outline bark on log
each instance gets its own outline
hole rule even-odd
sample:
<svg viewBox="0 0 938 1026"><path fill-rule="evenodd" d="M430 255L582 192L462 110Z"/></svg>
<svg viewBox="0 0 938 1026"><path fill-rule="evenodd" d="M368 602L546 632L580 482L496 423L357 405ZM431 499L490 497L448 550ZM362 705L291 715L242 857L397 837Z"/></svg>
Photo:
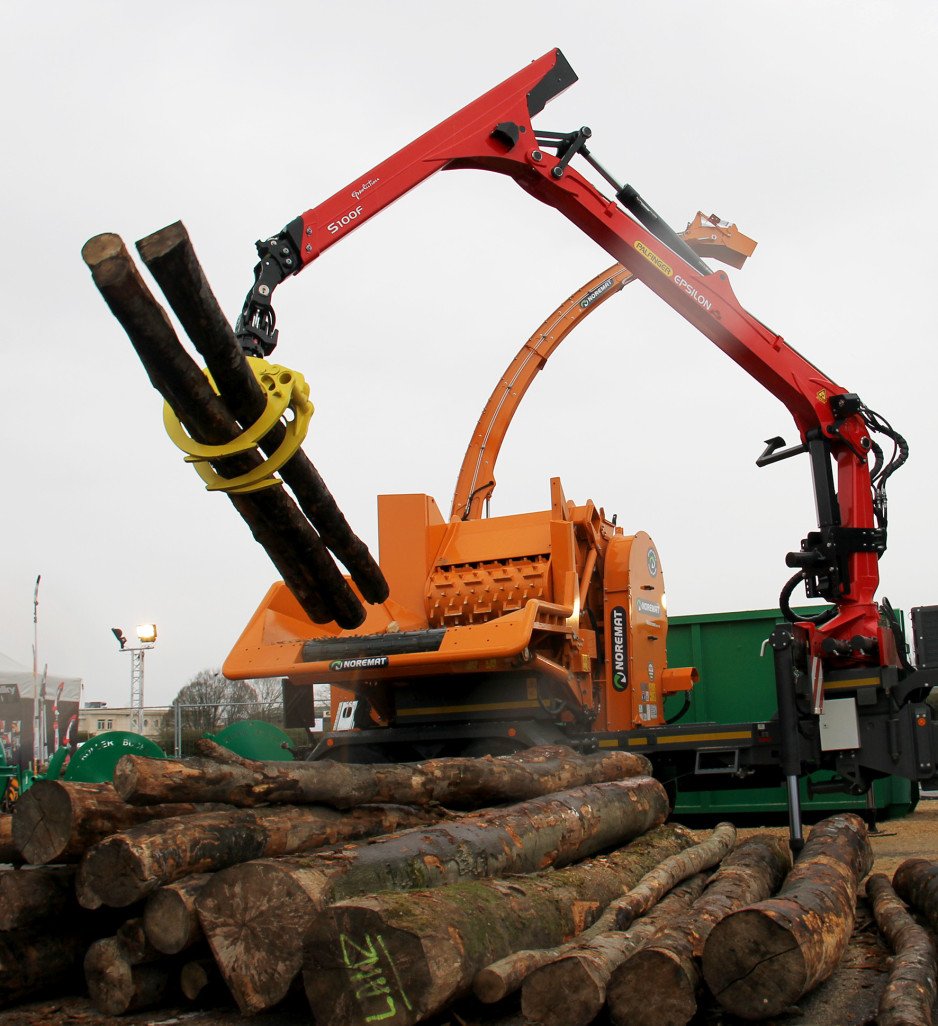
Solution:
<svg viewBox="0 0 938 1026"><path fill-rule="evenodd" d="M770 897L777 891L791 867L790 849L784 841L768 836L757 836L741 844L726 858L701 895L686 913L677 917L661 930L648 945L615 970L608 982L606 1000L610 1017L615 1026L683 1026L696 1015L702 980L698 962L707 938L717 923L736 910ZM647 1000L649 992L655 995L654 1003Z"/></svg>
<svg viewBox="0 0 938 1026"><path fill-rule="evenodd" d="M81 933L65 927L56 931L33 928L0 933L0 1005L11 1003L39 993L45 996L66 990L81 978L81 966L87 940Z"/></svg>
<svg viewBox="0 0 938 1026"><path fill-rule="evenodd" d="M123 799L134 804L159 804L174 796L175 800L219 801L246 808L263 803L323 803L342 809L369 803L421 804L436 802L451 806L477 806L524 800L581 785L651 774L650 763L642 756L618 750L582 756L565 746L545 746L499 757L433 759L422 763L365 765L345 764L329 760L291 763L248 760L226 750L208 739L199 739L198 751L203 758L155 759L128 754L119 761L114 772L114 788Z"/></svg>
<svg viewBox="0 0 938 1026"><path fill-rule="evenodd" d="M571 951L610 931L624 931L634 919L645 913L680 882L717 864L735 843L736 831L732 824L724 823L718 826L707 840L666 858L647 873L625 894L612 901L594 924L573 940L559 947L549 947L536 950L519 950L489 966L477 975L474 986L477 997L488 1003L498 1001L522 985L531 973L563 957Z"/></svg>
<svg viewBox="0 0 938 1026"><path fill-rule="evenodd" d="M163 395L196 441L211 444L225 444L241 433L239 425L179 341L162 306L153 298L119 236L107 233L88 240L81 252L103 297L129 337L154 387ZM312 621L322 623L334 618L341 627L354 628L364 620L364 609L337 568L319 536L283 488L273 487L246 494L229 494L229 498L274 563L292 593ZM228 457L216 469L224 476L235 476L261 465L257 452Z"/></svg>
<svg viewBox="0 0 938 1026"><path fill-rule="evenodd" d="M586 786L497 810L469 815L456 822L405 832L398 836L303 857L256 861L216 873L197 899L200 921L223 975L242 1011L259 1011L282 1000L302 965L302 937L321 908L344 898L386 890L417 890L452 882L559 867L633 839L665 821L669 805L663 787L654 779L644 777Z"/></svg>
<svg viewBox="0 0 938 1026"><path fill-rule="evenodd" d="M439 812L398 806L364 806L343 814L324 806L284 807L272 809L236 810L164 819L111 835L87 851L79 866L75 887L80 904L88 909L106 905L122 908L146 897L161 886L194 873L212 872L253 859L299 853L347 841L438 822Z"/></svg>
<svg viewBox="0 0 938 1026"><path fill-rule="evenodd" d="M210 288L184 225L177 222L137 242L138 252L158 283L189 337L205 360L222 397L242 426L249 427L266 411L266 400L236 336ZM293 492L301 508L327 545L345 565L366 601L376 604L385 601L390 593L383 574L363 541L354 534L315 467L300 449L280 470L280 475ZM276 451L285 436L285 427L279 420L259 445L269 455Z"/></svg>
<svg viewBox="0 0 938 1026"><path fill-rule="evenodd" d="M892 884L899 897L923 915L934 930L938 931L938 862L919 858L911 858L901 863L894 873Z"/></svg>
<svg viewBox="0 0 938 1026"><path fill-rule="evenodd" d="M75 868L66 866L13 869L0 872L0 931L7 931L25 927L40 920L60 915L71 909L77 910L74 886Z"/></svg>
<svg viewBox="0 0 938 1026"><path fill-rule="evenodd" d="M311 1009L328 1008L331 1026L344 1026L380 1020L390 1026L408 1026L428 1017L469 990L475 975L484 967L516 950L554 946L583 931L612 899L637 882L645 871L693 841L682 828L663 826L611 854L550 873L458 884L409 894L387 893L339 902L321 913L304 939L304 984Z"/></svg>
<svg viewBox="0 0 938 1026"><path fill-rule="evenodd" d="M593 935L580 946L574 943L565 947L566 953L528 975L521 989L521 1005L525 1018L551 1026L572 1026L576 1023L589 1023L602 1009L605 999L607 982L612 971L652 939L660 928L682 912L699 896L707 882L708 874L704 872L694 875L678 885L647 913L625 931L612 930Z"/></svg>
<svg viewBox="0 0 938 1026"><path fill-rule="evenodd" d="M148 898L144 911L144 925L147 936L154 948L165 954L177 954L204 939L196 908L196 898L211 877L212 873L197 873L161 887Z"/></svg>
<svg viewBox="0 0 938 1026"><path fill-rule="evenodd" d="M932 1026L932 1014L936 996L936 955L934 945L926 930L915 922L898 897L884 874L874 873L866 880L866 892L872 904L875 918L880 930L893 953L886 986L880 1001L877 1017L877 1026Z"/></svg>
<svg viewBox="0 0 938 1026"><path fill-rule="evenodd" d="M832 973L846 948L852 931L858 883L871 867L872 859L865 822L858 816L851 813L831 817L816 825L778 896L733 912L713 929L704 949L702 966L705 981L717 1000L730 1012L743 1018L765 1018L779 1013Z"/></svg>
<svg viewBox="0 0 938 1026"><path fill-rule="evenodd" d="M16 865L21 864L24 860L22 855L14 843L12 833L12 813L0 813L0 864L11 864Z"/></svg>
<svg viewBox="0 0 938 1026"><path fill-rule="evenodd" d="M73 862L79 860L88 848L109 835L152 820L204 812L221 811L228 807L217 804L176 803L147 808L131 806L119 798L110 784L44 780L38 780L17 800L13 817L13 839L29 864L40 865L52 862Z"/></svg>
<svg viewBox="0 0 938 1026"><path fill-rule="evenodd" d="M123 956L117 940L113 937L96 940L88 949L84 959L85 982L92 1002L101 1014L120 1015L160 1004L171 992L175 974L171 962L130 965Z"/></svg>

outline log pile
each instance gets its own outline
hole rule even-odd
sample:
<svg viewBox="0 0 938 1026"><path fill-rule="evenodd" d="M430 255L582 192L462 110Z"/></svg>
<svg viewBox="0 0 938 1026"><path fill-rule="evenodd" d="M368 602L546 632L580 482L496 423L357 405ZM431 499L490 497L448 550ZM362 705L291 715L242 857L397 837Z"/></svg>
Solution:
<svg viewBox="0 0 938 1026"><path fill-rule="evenodd" d="M208 744L191 760L122 759L113 786L60 783L24 793L13 813L10 845L33 863L0 871L0 1006L50 992L87 993L102 1014L120 1015L156 1006L177 1009L187 1001L235 1003L247 1014L306 998L315 1020L345 1026L375 1022L411 1026L454 1008L446 1020L519 1021L551 1026L585 1026L598 1017L619 1026L717 1021L716 1004L749 1021L779 1017L835 971L852 932L858 891L872 861L864 822L848 813L818 823L793 867L787 846L764 834L741 841L729 823L702 839L667 821L668 799L642 759L611 752L580 756L568 749L548 748L495 758L430 761L419 765L366 767L251 762ZM891 954L877 1021L883 1026L930 1024L935 994L935 955L928 929L938 927L938 863L909 860L890 882L876 873L865 882L871 914Z"/></svg>

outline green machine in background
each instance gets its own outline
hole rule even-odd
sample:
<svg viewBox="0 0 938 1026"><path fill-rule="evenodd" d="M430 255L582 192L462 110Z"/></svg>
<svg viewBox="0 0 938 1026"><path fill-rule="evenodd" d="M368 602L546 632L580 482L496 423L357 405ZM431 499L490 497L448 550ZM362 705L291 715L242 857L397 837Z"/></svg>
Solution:
<svg viewBox="0 0 938 1026"><path fill-rule="evenodd" d="M680 719L682 723L704 722L729 723L772 719L777 709L772 652L767 646L762 656L763 645L783 615L776 609L668 617L667 658L671 666L696 666L701 680L694 687L688 713ZM769 788L726 787L726 776L711 791L678 791L675 813L686 815L696 813L731 817L736 814L775 812L788 815L785 787ZM863 813L873 805L880 817L901 816L913 810L918 800L918 786L900 777L887 777L875 782L872 791L873 801L869 804L866 796L827 793L811 796L809 781L802 781L802 804L806 813L851 810ZM670 698L666 711L668 718L680 712L681 696ZM795 610L800 614L819 613L822 608ZM817 774L818 782L827 775Z"/></svg>

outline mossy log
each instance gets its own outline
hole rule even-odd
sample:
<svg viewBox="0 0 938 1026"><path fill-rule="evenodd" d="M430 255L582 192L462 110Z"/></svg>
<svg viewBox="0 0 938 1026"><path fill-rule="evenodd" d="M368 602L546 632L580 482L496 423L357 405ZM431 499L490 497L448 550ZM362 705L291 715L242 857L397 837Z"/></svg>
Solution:
<svg viewBox="0 0 938 1026"><path fill-rule="evenodd" d="M607 932L627 929L632 920L645 913L669 891L682 881L717 864L732 848L737 833L731 823L719 824L707 840L667 857L642 877L628 892L612 901L594 924L573 940L559 947L544 947L533 950L518 950L490 965L477 975L474 981L475 994L483 1001L489 1003L498 1001L522 985L531 973L561 958L570 951Z"/></svg>
<svg viewBox="0 0 938 1026"><path fill-rule="evenodd" d="M251 810L243 809L165 819L112 835L88 850L80 864L76 881L78 900L85 908L96 908L103 904L121 908L143 899L163 885L194 873L211 872L249 860L303 852L345 841L387 833L439 821L439 813L405 806L363 806L343 814L324 806L285 807Z"/></svg>
<svg viewBox="0 0 938 1026"><path fill-rule="evenodd" d="M893 954L885 988L881 997L877 1017L877 1026L932 1026L936 989L936 955L934 945L927 931L916 923L901 901L885 875L875 872L866 880L866 893L871 902L877 924Z"/></svg>
<svg viewBox="0 0 938 1026"><path fill-rule="evenodd" d="M379 1020L391 1026L410 1026L433 1014L469 990L477 971L515 950L554 946L581 932L595 920L609 901L637 882L651 867L693 841L681 827L663 826L610 854L568 868L530 876L468 882L414 893L388 893L343 901L326 909L313 924L304 941L304 984L311 1009L328 1008L331 1026L346 1026Z"/></svg>
<svg viewBox="0 0 938 1026"><path fill-rule="evenodd" d="M616 1026L683 1026L696 1015L702 983L699 961L706 940L717 923L735 910L773 896L791 868L790 848L781 840L763 834L745 841L726 857L702 894L684 914L676 917L656 934L652 941L615 970L607 983L606 1001L610 1018ZM648 1001L647 993L655 993L654 1003Z"/></svg>
<svg viewBox="0 0 938 1026"><path fill-rule="evenodd" d="M141 805L158 804L168 800L219 801L246 808L264 803L324 803L340 809L371 803L421 804L440 803L450 806L473 807L520 801L582 785L651 774L651 767L646 758L627 752L611 751L582 756L565 746L546 746L498 757L432 759L421 763L362 765L340 763L329 760L289 763L243 759L206 738L197 743L201 758L156 759L128 754L119 761L114 772L114 788L125 801Z"/></svg>
<svg viewBox="0 0 938 1026"><path fill-rule="evenodd" d="M184 225L176 222L137 242L138 252L158 283L189 337L205 360L221 395L239 422L246 428L256 422L266 409L265 396L229 323L210 288ZM318 472L302 450L298 450L280 470L280 475L293 492L302 510L319 533L327 547L344 563L365 600L372 604L387 600L389 589L382 572L363 541L354 534ZM260 442L260 447L269 457L277 450L287 433L279 420Z"/></svg>
<svg viewBox="0 0 938 1026"><path fill-rule="evenodd" d="M302 966L302 937L320 911L329 904L345 898L387 890L416 890L459 881L557 868L629 841L665 821L669 804L662 785L649 777L638 778L582 787L382 839L305 856L254 861L216 873L197 898L200 921L227 984L242 1010L254 1013L283 999Z"/></svg>
<svg viewBox="0 0 938 1026"><path fill-rule="evenodd" d="M38 865L54 862L74 862L80 859L88 848L110 835L149 821L192 814L230 810L229 806L214 804L174 803L146 808L128 805L116 793L110 783L86 783L38 779L16 802L12 825L14 842L28 863Z"/></svg>
<svg viewBox="0 0 938 1026"><path fill-rule="evenodd" d="M75 866L42 866L33 868L13 869L0 871L0 931L7 931L29 926L33 923L61 915L71 909L77 911L77 904L74 887Z"/></svg>
<svg viewBox="0 0 938 1026"><path fill-rule="evenodd" d="M731 913L715 926L706 942L702 962L704 979L714 996L726 1010L743 1018L766 1018L780 1013L832 973L846 949L852 931L858 884L870 869L872 859L865 821L854 813L831 816L814 827L779 895Z"/></svg>
<svg viewBox="0 0 938 1026"><path fill-rule="evenodd" d="M144 927L150 943L159 951L165 954L176 954L189 948L204 938L196 909L196 898L211 877L212 873L196 873L162 886L148 897L144 910Z"/></svg>

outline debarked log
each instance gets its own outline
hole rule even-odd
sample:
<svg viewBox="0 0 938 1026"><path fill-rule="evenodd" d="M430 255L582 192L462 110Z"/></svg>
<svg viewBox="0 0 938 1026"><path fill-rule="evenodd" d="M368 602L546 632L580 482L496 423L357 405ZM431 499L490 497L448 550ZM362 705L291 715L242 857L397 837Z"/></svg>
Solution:
<svg viewBox="0 0 938 1026"><path fill-rule="evenodd" d="M735 827L724 822L703 842L691 846L660 861L625 893L611 902L596 922L573 940L559 947L544 947L534 950L519 950L492 964L478 974L474 982L475 995L487 1003L498 1001L522 985L530 974L562 958L575 947L579 947L608 932L625 930L635 918L644 914L658 902L665 894L682 881L717 864L732 847L736 837Z"/></svg>
<svg viewBox="0 0 938 1026"><path fill-rule="evenodd" d="M100 939L91 944L85 955L83 964L87 989L92 1002L101 1014L120 1015L160 1004L170 994L177 981L178 967L169 961L132 965L125 959L115 937Z"/></svg>
<svg viewBox="0 0 938 1026"><path fill-rule="evenodd" d="M200 921L227 984L243 1011L258 1011L277 1003L286 995L302 964L302 937L322 908L341 899L388 890L417 890L472 879L560 867L631 840L665 821L669 804L662 785L649 777L639 778L587 786L390 837L315 854L250 862L215 873L197 899Z"/></svg>
<svg viewBox="0 0 938 1026"><path fill-rule="evenodd" d="M927 931L916 923L883 873L874 873L866 880L866 892L872 904L875 919L893 954L885 988L881 997L877 1017L877 1026L932 1026L936 989L936 955L934 945Z"/></svg>
<svg viewBox="0 0 938 1026"><path fill-rule="evenodd" d="M160 887L148 898L144 910L144 927L150 943L159 951L165 954L176 954L191 947L203 938L196 907L196 898L211 877L212 873L196 873Z"/></svg>
<svg viewBox="0 0 938 1026"><path fill-rule="evenodd" d="M74 888L75 867L65 866L42 866L33 868L15 869L0 871L0 931L7 931L28 926L41 920L61 915L70 909L78 911Z"/></svg>
<svg viewBox="0 0 938 1026"><path fill-rule="evenodd" d="M706 942L702 961L703 977L714 996L728 1011L743 1018L764 1018L778 1014L832 973L848 945L853 925L858 883L871 867L872 859L865 822L853 813L832 816L816 825L778 895L734 912L715 926Z"/></svg>
<svg viewBox="0 0 938 1026"><path fill-rule="evenodd" d="M467 992L477 971L516 950L554 946L581 932L597 918L609 901L637 882L650 868L691 842L683 828L663 826L611 854L562 869L536 875L469 882L413 893L386 893L342 901L323 911L307 933L304 943L304 984L311 1009L328 1008L331 1026L344 1026L380 1020L391 1026L412 1026Z"/></svg>
<svg viewBox="0 0 938 1026"><path fill-rule="evenodd" d="M224 445L242 433L238 423L178 340L166 313L145 284L119 236L106 232L87 241L81 253L101 294L127 334L153 384L186 427L193 439L201 444ZM230 493L228 497L276 566L293 595L313 622L326 622L334 618L341 627L356 628L364 619L363 607L336 566L317 532L282 487L270 487L248 493ZM232 477L258 468L262 459L255 451L224 458L216 468L221 476Z"/></svg>
<svg viewBox="0 0 938 1026"><path fill-rule="evenodd" d="M86 908L96 908L103 904L122 908L146 897L159 887L194 873L212 872L253 859L298 853L346 841L438 822L439 812L399 806L362 806L343 814L324 806L283 807L253 810L243 809L165 819L112 835L89 849L80 863L76 883L77 900Z"/></svg>
<svg viewBox="0 0 938 1026"><path fill-rule="evenodd" d="M592 1021L602 1010L606 995L606 987L611 971L648 943L674 917L682 913L701 893L708 879L708 873L696 874L679 884L625 931L612 930L593 935L580 946L575 943L565 946L565 954L532 972L524 981L521 992L521 1005L525 1018L549 1026L571 1026Z"/></svg>
<svg viewBox="0 0 938 1026"><path fill-rule="evenodd" d="M248 363L240 344L211 290L183 223L176 222L137 242L138 252L157 281L189 337L204 358L221 395L240 423L246 428L259 419L266 409L265 396ZM389 593L383 574L363 541L354 534L315 467L299 449L280 470L281 476L293 492L301 508L327 545L346 566L365 600L373 604L385 601ZM270 456L278 449L287 432L279 420L260 442L260 447Z"/></svg>
<svg viewBox="0 0 938 1026"><path fill-rule="evenodd" d="M131 806L120 799L110 783L85 783L56 780L38 780L17 800L13 816L13 839L28 863L39 865L54 862L73 862L78 860L89 847L111 834L152 820L201 812L221 811L228 807L218 804L173 803L146 808Z"/></svg>
<svg viewBox="0 0 938 1026"><path fill-rule="evenodd" d="M433 759L422 763L365 765L345 764L329 760L292 763L248 760L235 755L210 740L200 739L197 750L209 758L156 759L128 754L119 761L114 772L114 788L123 799L134 804L158 804L169 800L220 801L247 808L263 803L323 803L342 809L369 803L425 804L433 802L463 807L525 800L576 786L650 774L650 763L642 756L623 751L604 751L582 756L565 746L545 746L499 757Z"/></svg>
<svg viewBox="0 0 938 1026"><path fill-rule="evenodd" d="M791 867L790 848L782 840L762 834L743 842L724 860L702 894L684 914L677 917L659 932L649 944L616 969L608 983L606 999L610 1017L615 1026L684 1026L696 1014L702 983L698 962L706 940L717 923L737 909L770 897L777 891ZM649 991L655 995L654 1003L648 1001Z"/></svg>

